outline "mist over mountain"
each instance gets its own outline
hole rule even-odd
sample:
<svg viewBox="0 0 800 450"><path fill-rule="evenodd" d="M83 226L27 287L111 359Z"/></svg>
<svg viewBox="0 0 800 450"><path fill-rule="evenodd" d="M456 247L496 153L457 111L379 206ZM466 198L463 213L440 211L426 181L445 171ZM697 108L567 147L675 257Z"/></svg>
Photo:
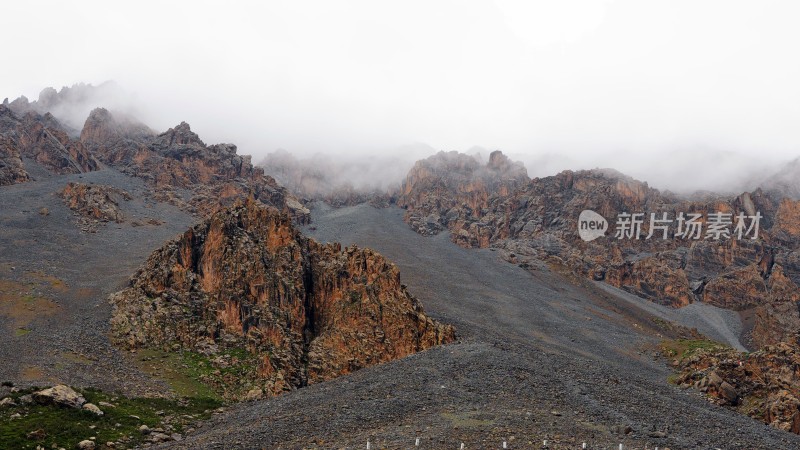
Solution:
<svg viewBox="0 0 800 450"><path fill-rule="evenodd" d="M128 115L135 116L139 115L136 104L135 97L114 81L105 81L95 86L90 83L77 83L71 86L65 86L58 90L52 87L47 87L41 90L37 99L32 101L23 95L10 102L7 97L4 102L10 109L20 116L29 111L33 111L40 114L51 113L73 134L79 133L91 111L97 108L106 108L114 111L119 115Z"/></svg>

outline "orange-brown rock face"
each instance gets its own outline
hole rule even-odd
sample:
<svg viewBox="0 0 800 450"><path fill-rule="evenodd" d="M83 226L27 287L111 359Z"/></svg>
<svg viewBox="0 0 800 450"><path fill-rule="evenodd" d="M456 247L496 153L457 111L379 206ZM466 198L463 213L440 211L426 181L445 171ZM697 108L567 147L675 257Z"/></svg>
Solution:
<svg viewBox="0 0 800 450"><path fill-rule="evenodd" d="M704 392L717 403L735 407L742 412L773 427L800 435L800 345L794 338L790 341L768 346L754 353L744 354L729 349L703 350L681 362L679 368L680 372L677 382L685 386L692 386Z"/></svg>
<svg viewBox="0 0 800 450"><path fill-rule="evenodd" d="M193 212L205 217L220 209L251 196L263 202L293 215L299 223L307 223L310 218L310 212L272 179L263 174L263 170L252 165L249 156L237 155L236 146L229 144L205 145L185 122L158 135L145 126L130 118L116 116L104 109L98 108L90 114L81 133L81 142L104 162L130 175L143 178L151 183L159 199L177 202ZM186 202L174 193L175 188L193 191L191 198Z"/></svg>
<svg viewBox="0 0 800 450"><path fill-rule="evenodd" d="M441 152L429 158L417 162L411 170L403 184L396 204L408 210L405 219L414 230L424 235L436 234L445 229L453 231L454 240L461 245L467 246L486 247L494 235L481 229L480 222L487 212L490 196L507 196L517 188L528 182L526 169L520 164L512 162L499 151L494 151L485 167L473 157L455 152ZM477 223L471 232L466 229ZM506 230L499 230L500 236Z"/></svg>
<svg viewBox="0 0 800 450"><path fill-rule="evenodd" d="M784 197L780 202L778 209L775 215L775 224L774 229L776 232L785 233L784 238L793 239L800 238L800 201L795 201Z"/></svg>
<svg viewBox="0 0 800 450"><path fill-rule="evenodd" d="M422 234L433 234L447 228L453 241L464 247L498 247L508 261L536 268L535 260L550 261L565 265L595 280L601 280L658 303L678 307L698 300L733 310L754 310L755 320L752 341L757 345L778 343L800 326L798 287L800 283L800 202L777 198L759 190L734 197L708 195L703 199L689 200L653 189L646 184L611 170L570 171L520 184L497 182L490 188L476 161L465 155L443 153L418 163L409 174L398 202L407 209L406 218L411 227ZM665 238L658 229L649 240L650 213L674 219L678 213L699 213L705 218L715 212L751 215L762 214L758 240L743 239L697 240L675 237L675 223ZM609 221L606 236L587 243L578 236L578 218L583 210L595 211ZM616 239L616 216L625 213L644 213L640 239Z"/></svg>
<svg viewBox="0 0 800 450"><path fill-rule="evenodd" d="M365 367L405 356L454 339L453 328L436 322L425 315L420 304L401 285L397 268L373 251L354 247L342 248L337 244L323 245L302 236L293 228L290 217L250 201L245 204L217 213L153 254L132 279L130 287L112 296L114 311L112 326L115 341L125 347L174 347L213 355L232 349L244 349L251 360L247 372L229 393L231 397L239 396L254 386L274 394L338 376Z"/></svg>

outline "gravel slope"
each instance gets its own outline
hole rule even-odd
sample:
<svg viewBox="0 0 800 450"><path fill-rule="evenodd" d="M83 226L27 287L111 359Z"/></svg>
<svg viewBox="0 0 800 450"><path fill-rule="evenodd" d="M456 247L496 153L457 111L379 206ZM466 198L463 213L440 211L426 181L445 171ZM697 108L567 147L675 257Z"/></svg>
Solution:
<svg viewBox="0 0 800 450"><path fill-rule="evenodd" d="M670 371L663 360L653 356L654 345L669 332L656 326L652 314L666 314L583 280L543 270L533 274L499 259L491 250L468 250L455 247L444 235L428 238L417 235L402 222L402 210L360 206L336 210L320 207L313 212L314 225L306 231L321 241L338 241L372 247L399 265L403 280L432 316L456 325L461 341L264 401L239 405L211 421L183 442L170 445L179 448L364 448L369 439L375 448L412 448L415 437L421 438L421 448L458 448L461 441L468 448L500 448L504 439L510 448L540 448L546 438L550 448L580 448L583 441L591 448L616 448L620 442L628 448L672 448L779 449L800 448L800 437L771 428L732 411L711 405L696 392L682 390L666 383ZM736 337L735 323L706 318L696 322L724 338ZM690 324L693 317L674 317Z"/></svg>
<svg viewBox="0 0 800 450"><path fill-rule="evenodd" d="M106 295L119 289L154 250L189 227L195 219L170 205L143 200L145 187L142 181L108 168L94 172L72 175L52 175L31 161L25 162L36 181L0 187L0 281L18 297L39 297L45 300L0 315L0 380L11 380L20 385L46 385L59 382L81 387L94 387L135 395L168 392L166 385L132 368L123 354L110 345L107 333L112 310ZM134 199L119 204L126 218L124 223L109 223L98 226L96 234L81 231L72 212L57 195L70 181L112 185L131 193ZM161 225L146 224L147 219L159 221ZM133 226L134 221L142 222L142 226Z"/></svg>

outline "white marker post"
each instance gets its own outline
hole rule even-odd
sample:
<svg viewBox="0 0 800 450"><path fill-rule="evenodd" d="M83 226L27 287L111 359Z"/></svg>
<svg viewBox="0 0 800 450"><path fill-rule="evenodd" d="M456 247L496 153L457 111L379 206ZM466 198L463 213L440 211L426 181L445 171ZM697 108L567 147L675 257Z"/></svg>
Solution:
<svg viewBox="0 0 800 450"><path fill-rule="evenodd" d="M420 444L420 439L418 436L415 441L415 446L419 446Z"/></svg>
<svg viewBox="0 0 800 450"><path fill-rule="evenodd" d="M463 450L464 450L465 446L466 445L462 442L460 446L460 449Z"/></svg>
<svg viewBox="0 0 800 450"><path fill-rule="evenodd" d="M502 446L503 449L507 449L507 443L504 439Z"/></svg>
<svg viewBox="0 0 800 450"><path fill-rule="evenodd" d="M584 442L582 445L582 449L586 450L585 449L587 448L587 444Z"/></svg>
<svg viewBox="0 0 800 450"><path fill-rule="evenodd" d="M366 444L366 449L369 450L371 449L371 445L369 439Z"/></svg>

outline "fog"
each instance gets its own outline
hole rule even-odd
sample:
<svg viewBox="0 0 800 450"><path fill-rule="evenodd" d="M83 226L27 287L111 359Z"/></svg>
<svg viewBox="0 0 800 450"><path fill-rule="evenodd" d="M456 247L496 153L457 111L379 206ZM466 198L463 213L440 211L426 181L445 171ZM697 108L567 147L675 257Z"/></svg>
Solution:
<svg viewBox="0 0 800 450"><path fill-rule="evenodd" d="M188 2L68 2L48 1L4 2L0 7L6 38L0 82L0 97L36 99L43 88L115 80L126 94L109 96L112 107L132 112L157 131L185 121L207 142L231 142L258 161L281 147L303 159L319 154L344 162L369 157L402 167L418 156L406 150L418 142L437 150L499 149L525 164L531 177L551 175L565 169L612 167L661 188L682 192L698 189L737 190L748 187L800 154L800 62L796 48L800 38L800 3L789 1L713 1L564 0L553 1L366 1Z"/></svg>

